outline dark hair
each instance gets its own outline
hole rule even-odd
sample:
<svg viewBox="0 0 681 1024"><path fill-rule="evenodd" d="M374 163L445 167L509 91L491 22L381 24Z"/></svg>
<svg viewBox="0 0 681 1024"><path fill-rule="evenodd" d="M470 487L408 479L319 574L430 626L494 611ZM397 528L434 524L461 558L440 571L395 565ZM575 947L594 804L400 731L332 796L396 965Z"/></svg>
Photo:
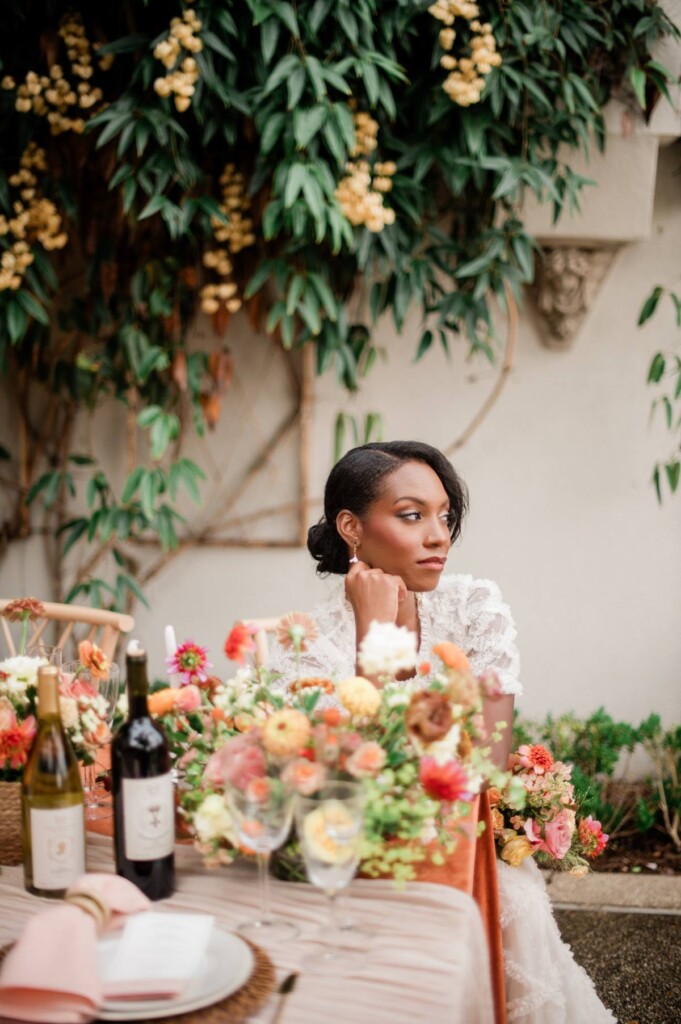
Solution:
<svg viewBox="0 0 681 1024"><path fill-rule="evenodd" d="M345 574L349 566L347 547L337 530L336 519L340 510L347 509L361 518L380 495L383 480L406 462L420 462L429 466L439 478L450 501L450 535L453 543L460 534L463 519L468 507L468 494L466 486L444 454L437 449L424 443L412 441L373 442L353 449L341 458L331 471L326 484L324 498L324 514L320 521L309 529L307 545L311 555L318 563L316 570L318 574L330 573Z"/></svg>

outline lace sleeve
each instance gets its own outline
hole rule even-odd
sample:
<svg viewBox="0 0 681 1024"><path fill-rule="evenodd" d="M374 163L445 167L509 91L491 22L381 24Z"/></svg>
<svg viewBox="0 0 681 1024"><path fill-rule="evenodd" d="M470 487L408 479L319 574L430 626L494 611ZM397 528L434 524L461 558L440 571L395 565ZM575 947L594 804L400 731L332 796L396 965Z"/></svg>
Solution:
<svg viewBox="0 0 681 1024"><path fill-rule="evenodd" d="M516 642L516 628L509 608L503 600L500 590L496 583L488 580L472 580L466 606L467 620L466 646L473 670L478 675L487 670L494 670L499 677L504 694L522 695L522 686L519 680L520 663Z"/></svg>
<svg viewBox="0 0 681 1024"><path fill-rule="evenodd" d="M342 598L342 593L339 585L331 599L315 607L311 614L317 625L319 635L300 656L300 673L302 677L320 677L336 681L355 674L354 656L355 646L354 620L349 605ZM295 680L297 673L295 653L292 649L284 648L274 640L271 645L267 668L280 674L280 678L274 682L274 688L279 690L287 701L291 696L291 683ZM318 707L332 706L335 702L329 695L322 695Z"/></svg>

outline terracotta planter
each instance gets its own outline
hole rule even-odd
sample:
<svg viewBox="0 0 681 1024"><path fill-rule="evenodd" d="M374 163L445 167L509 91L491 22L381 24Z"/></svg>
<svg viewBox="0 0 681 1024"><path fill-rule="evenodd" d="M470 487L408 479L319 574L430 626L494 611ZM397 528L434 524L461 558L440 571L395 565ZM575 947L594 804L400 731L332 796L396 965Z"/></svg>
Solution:
<svg viewBox="0 0 681 1024"><path fill-rule="evenodd" d="M0 782L0 865L18 865L23 863L23 852L21 806L21 782Z"/></svg>

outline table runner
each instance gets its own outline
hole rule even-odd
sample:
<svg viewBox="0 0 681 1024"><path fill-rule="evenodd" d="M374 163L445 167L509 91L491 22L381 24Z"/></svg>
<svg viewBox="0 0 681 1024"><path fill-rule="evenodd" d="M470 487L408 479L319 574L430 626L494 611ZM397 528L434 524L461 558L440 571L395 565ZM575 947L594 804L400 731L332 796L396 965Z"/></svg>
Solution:
<svg viewBox="0 0 681 1024"><path fill-rule="evenodd" d="M494 1018L486 942L479 912L472 898L454 889L421 881L398 891L390 881L355 880L345 906L359 926L377 929L365 956L343 976L301 974L294 993L288 998L283 1024L318 1024L328 1018L336 1024L413 1024L416 1020L435 1024L492 1024ZM179 845L176 850L178 892L156 905L160 909L213 913L221 926L232 930L242 921L257 915L258 897L255 868L244 863L211 871L204 868L195 849ZM323 894L306 884L272 881L272 911L293 920L301 930L300 939L267 948L281 976L299 967L304 957L315 950L314 929L327 920ZM27 917L50 902L24 892L22 868L4 868L0 877L0 944L14 940ZM90 835L87 844L87 870L113 870L112 842L109 838Z"/></svg>

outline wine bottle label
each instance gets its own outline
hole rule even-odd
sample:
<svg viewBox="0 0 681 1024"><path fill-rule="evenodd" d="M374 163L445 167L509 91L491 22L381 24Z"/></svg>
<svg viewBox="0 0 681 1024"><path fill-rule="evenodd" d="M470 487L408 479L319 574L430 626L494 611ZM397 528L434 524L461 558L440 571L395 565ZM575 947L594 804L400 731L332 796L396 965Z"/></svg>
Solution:
<svg viewBox="0 0 681 1024"><path fill-rule="evenodd" d="M30 808L31 845L33 884L36 888L46 890L64 890L77 878L85 872L84 811L82 802L69 807L50 809Z"/></svg>
<svg viewBox="0 0 681 1024"><path fill-rule="evenodd" d="M174 848L174 800L171 772L162 775L144 779L122 779L125 857L133 861L149 861L165 857L172 853Z"/></svg>

